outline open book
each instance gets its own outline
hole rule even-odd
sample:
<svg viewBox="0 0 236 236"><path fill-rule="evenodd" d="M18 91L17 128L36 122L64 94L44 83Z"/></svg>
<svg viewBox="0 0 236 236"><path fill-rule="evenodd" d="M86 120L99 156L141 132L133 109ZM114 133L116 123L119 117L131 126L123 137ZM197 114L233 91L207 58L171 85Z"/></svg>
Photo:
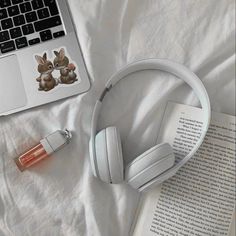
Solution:
<svg viewBox="0 0 236 236"><path fill-rule="evenodd" d="M170 179L154 189L142 195L140 203L132 232L132 236L155 236L159 235L164 236L234 236L235 234L235 174L235 131L236 125L234 116L223 114L213 112L212 117L211 124L204 142L195 156ZM169 142L174 149L177 163L190 150L199 137L200 131L202 124L202 110L194 107L173 103L168 103L163 119L157 142Z"/></svg>

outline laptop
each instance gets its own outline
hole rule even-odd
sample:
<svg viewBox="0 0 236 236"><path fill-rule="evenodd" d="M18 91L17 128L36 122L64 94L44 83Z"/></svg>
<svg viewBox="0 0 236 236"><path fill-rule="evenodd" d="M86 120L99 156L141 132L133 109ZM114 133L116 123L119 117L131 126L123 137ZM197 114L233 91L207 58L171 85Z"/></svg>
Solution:
<svg viewBox="0 0 236 236"><path fill-rule="evenodd" d="M67 1L63 0L0 0L0 116L7 115L78 94L88 91L90 87L90 83L77 36L75 30L69 9Z"/></svg>

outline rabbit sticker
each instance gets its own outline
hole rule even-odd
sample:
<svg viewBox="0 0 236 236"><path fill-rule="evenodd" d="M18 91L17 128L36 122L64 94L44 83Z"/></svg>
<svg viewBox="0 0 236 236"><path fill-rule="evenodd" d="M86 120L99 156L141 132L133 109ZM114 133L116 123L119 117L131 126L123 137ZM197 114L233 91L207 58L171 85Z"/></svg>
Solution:
<svg viewBox="0 0 236 236"><path fill-rule="evenodd" d="M54 51L55 56L56 56L53 63L54 65L55 70L60 70L60 75L59 82L62 84L71 84L77 81L78 81L77 76L75 72L76 68L74 64L69 62L69 60L67 56L66 57L64 48L61 48L59 52L58 51Z"/></svg>
<svg viewBox="0 0 236 236"><path fill-rule="evenodd" d="M38 83L39 81L39 86L38 90L41 91L49 91L53 89L54 87L58 85L58 81L52 76L52 73L54 69L53 65L51 61L47 60L47 54L45 53L44 52L43 57L36 55L35 58L38 63L38 71L40 74L40 75L36 80Z"/></svg>
<svg viewBox="0 0 236 236"><path fill-rule="evenodd" d="M45 52L42 57L38 55L35 55L35 58L38 64L38 65L37 69L40 74L38 78L35 80L39 83L38 91L42 91L47 92L53 90L56 86L60 87L59 84L64 85L64 88L65 87L78 81L77 74L75 73L76 69L76 67L70 60L68 56L67 57L65 52L66 52L64 48L61 48L58 52L58 48L50 53L55 55L53 60L48 60L48 54Z"/></svg>

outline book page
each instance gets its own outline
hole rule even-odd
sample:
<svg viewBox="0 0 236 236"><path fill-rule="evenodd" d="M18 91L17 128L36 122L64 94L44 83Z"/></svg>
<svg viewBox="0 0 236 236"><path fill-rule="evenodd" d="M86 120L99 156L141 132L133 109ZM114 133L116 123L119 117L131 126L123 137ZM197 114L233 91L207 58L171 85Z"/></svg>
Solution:
<svg viewBox="0 0 236 236"><path fill-rule="evenodd" d="M234 235L233 214L235 210L235 117L223 114L213 112L210 128L205 139L203 144L195 156L183 167L178 171L176 175L151 191L144 195L140 209L139 215L134 232L133 236L153 236L157 235L166 236L179 235L190 236L215 236ZM198 139L200 134L202 123L202 109L174 103L169 103L166 109L158 139L158 143L163 142L169 142L174 149L177 163L185 155L189 152Z"/></svg>

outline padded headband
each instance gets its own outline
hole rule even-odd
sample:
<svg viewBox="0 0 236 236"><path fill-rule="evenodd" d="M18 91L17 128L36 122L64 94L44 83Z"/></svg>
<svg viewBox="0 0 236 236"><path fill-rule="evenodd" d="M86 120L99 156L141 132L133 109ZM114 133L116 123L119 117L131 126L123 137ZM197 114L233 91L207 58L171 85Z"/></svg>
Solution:
<svg viewBox="0 0 236 236"><path fill-rule="evenodd" d="M142 60L128 65L119 71L110 78L106 85L104 90L97 101L93 112L91 130L90 153L93 155L90 155L92 166L98 178L99 177L97 165L97 161L95 157L95 138L97 131L97 126L98 118L100 113L102 102L105 96L110 90L113 87L122 79L132 73L145 70L159 70L171 73L186 82L193 90L197 96L200 101L204 113L202 131L201 135L198 141L193 148L182 160L166 171L152 181L148 182L150 186L154 181L157 184L161 183L175 174L179 168L183 166L196 152L199 148L203 141L207 131L209 127L211 116L211 110L209 98L206 89L201 81L194 73L184 66L178 63L165 59L148 59L146 60ZM139 189L142 190L142 187Z"/></svg>

